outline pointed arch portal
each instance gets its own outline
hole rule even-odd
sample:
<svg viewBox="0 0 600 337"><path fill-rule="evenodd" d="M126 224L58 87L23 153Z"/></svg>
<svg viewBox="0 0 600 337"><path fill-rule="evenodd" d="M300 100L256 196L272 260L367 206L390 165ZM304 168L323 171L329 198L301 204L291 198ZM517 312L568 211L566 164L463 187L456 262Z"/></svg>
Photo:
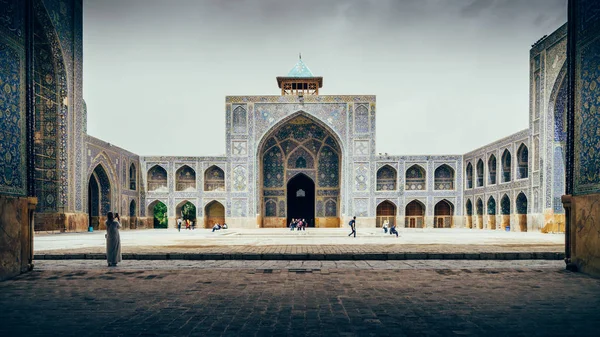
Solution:
<svg viewBox="0 0 600 337"><path fill-rule="evenodd" d="M293 218L305 218L311 227L340 227L340 203L342 148L337 134L317 119L307 113L299 111L273 127L262 139L258 147L258 158L260 177L258 181L258 210L261 216L259 222L261 227L286 227Z"/></svg>

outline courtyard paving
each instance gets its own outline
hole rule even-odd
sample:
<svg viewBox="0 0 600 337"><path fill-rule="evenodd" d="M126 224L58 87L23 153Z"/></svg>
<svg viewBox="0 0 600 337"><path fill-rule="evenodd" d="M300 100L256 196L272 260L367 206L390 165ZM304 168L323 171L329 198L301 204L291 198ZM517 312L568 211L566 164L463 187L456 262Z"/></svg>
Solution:
<svg viewBox="0 0 600 337"><path fill-rule="evenodd" d="M155 230L121 231L122 249L125 259L255 259L271 260L284 259L334 260L345 259L377 259L381 260L412 259L561 259L564 251L564 234L523 233L481 230L455 229L400 229L400 237L385 234L379 229L359 229L357 237L348 237L348 229L336 229L311 229L301 232L284 229L232 229L213 232L207 229L189 230ZM37 234L34 243L37 259L70 259L102 258L105 251L104 231L90 233Z"/></svg>
<svg viewBox="0 0 600 337"><path fill-rule="evenodd" d="M564 270L564 263L557 261L212 261L125 261L116 268L107 268L102 261L39 261L34 271L0 284L0 336L324 336L597 336L600 325L600 280Z"/></svg>

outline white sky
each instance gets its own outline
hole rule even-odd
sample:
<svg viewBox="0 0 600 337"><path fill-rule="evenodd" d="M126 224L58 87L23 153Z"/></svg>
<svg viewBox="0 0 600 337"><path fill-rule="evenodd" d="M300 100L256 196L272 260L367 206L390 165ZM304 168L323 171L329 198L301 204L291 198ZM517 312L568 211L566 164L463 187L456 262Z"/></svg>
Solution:
<svg viewBox="0 0 600 337"><path fill-rule="evenodd" d="M295 63L299 54L315 75L324 77L323 95L373 94L377 96L377 151L397 155L426 154L461 154L528 127L529 49L538 39L560 27L566 20L566 0L327 0L288 1L284 0L84 0L84 95L88 108L88 134L141 155L203 156L225 154L225 95L279 95L275 76L286 75Z"/></svg>

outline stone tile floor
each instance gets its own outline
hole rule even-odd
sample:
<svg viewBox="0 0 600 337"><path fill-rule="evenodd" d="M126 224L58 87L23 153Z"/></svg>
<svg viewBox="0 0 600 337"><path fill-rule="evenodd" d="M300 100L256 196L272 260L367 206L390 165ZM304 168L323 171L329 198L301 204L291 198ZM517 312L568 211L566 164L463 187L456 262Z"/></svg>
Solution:
<svg viewBox="0 0 600 337"><path fill-rule="evenodd" d="M106 268L102 261L70 261L38 261L35 270L9 281L0 282L0 336L272 336L597 336L600 323L600 280L581 274L565 271L561 261L412 261L123 261L118 268Z"/></svg>
<svg viewBox="0 0 600 337"><path fill-rule="evenodd" d="M204 229L192 231L162 230L137 230L121 231L122 247L123 253L210 253L214 254L235 253L270 254L338 254L424 252L448 253L507 252L564 252L564 234L523 233L483 230L455 229L400 229L400 238L383 233L380 228L358 229L358 237L346 237L349 231L343 227L339 229L309 229L304 232L290 231L286 229L233 229L214 232ZM103 230L91 233L36 234L34 247L37 254L52 253L105 253L105 242Z"/></svg>

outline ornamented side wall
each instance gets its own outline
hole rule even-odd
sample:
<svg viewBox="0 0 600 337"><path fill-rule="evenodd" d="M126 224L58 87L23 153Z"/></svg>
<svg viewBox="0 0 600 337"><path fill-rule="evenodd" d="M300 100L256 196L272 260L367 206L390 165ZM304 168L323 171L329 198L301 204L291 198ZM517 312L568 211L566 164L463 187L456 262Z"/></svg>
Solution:
<svg viewBox="0 0 600 337"><path fill-rule="evenodd" d="M37 201L31 196L33 192L28 183L27 155L29 151L27 127L31 120L32 108L27 97L31 98L31 85L27 85L28 81L27 72L31 70L31 64L27 62L27 57L31 55L31 50L28 46L32 39L32 30L27 24L31 19L31 3L17 0L0 1L0 63L0 199L0 281L12 277L28 270L32 267L33 232L32 227L33 210Z"/></svg>
<svg viewBox="0 0 600 337"><path fill-rule="evenodd" d="M600 276L600 214L600 133L600 102L599 98L600 64L600 3L592 0L582 0L578 1L569 1L568 45L568 65L569 83L567 161L567 194L563 199L567 216L566 258L568 266L596 276Z"/></svg>
<svg viewBox="0 0 600 337"><path fill-rule="evenodd" d="M499 230L506 230L508 226L510 231L538 231L542 226L539 214L534 211L542 201L541 196L532 190L531 174L532 168L529 152L531 139L530 130L527 129L465 154L463 158L464 185L464 198L463 203L460 207L465 211L465 228Z"/></svg>
<svg viewBox="0 0 600 337"><path fill-rule="evenodd" d="M35 119L33 144L34 148L35 195L39 198L36 213L36 229L45 230L73 230L85 226L87 219L85 212L85 164L84 159L85 117L82 94L82 0L33 0L34 57L34 109Z"/></svg>
<svg viewBox="0 0 600 337"><path fill-rule="evenodd" d="M541 231L546 232L564 232L564 209L560 200L565 190L565 153L566 131L566 65L567 25L565 24L548 36L541 39L533 45L530 51L530 127L532 138L531 154L532 186L532 194L534 198L539 198L540 202L534 204L532 211L536 218L534 221L542 224Z"/></svg>
<svg viewBox="0 0 600 337"><path fill-rule="evenodd" d="M106 214L110 211L119 213L123 229L147 228L147 223L140 212L141 196L144 187L140 182L141 178L140 169L140 160L139 156L123 149L88 135L86 139L86 161L85 184L87 193L84 197L87 221L75 229L69 228L69 230L87 230L90 225L96 229L105 229Z"/></svg>

